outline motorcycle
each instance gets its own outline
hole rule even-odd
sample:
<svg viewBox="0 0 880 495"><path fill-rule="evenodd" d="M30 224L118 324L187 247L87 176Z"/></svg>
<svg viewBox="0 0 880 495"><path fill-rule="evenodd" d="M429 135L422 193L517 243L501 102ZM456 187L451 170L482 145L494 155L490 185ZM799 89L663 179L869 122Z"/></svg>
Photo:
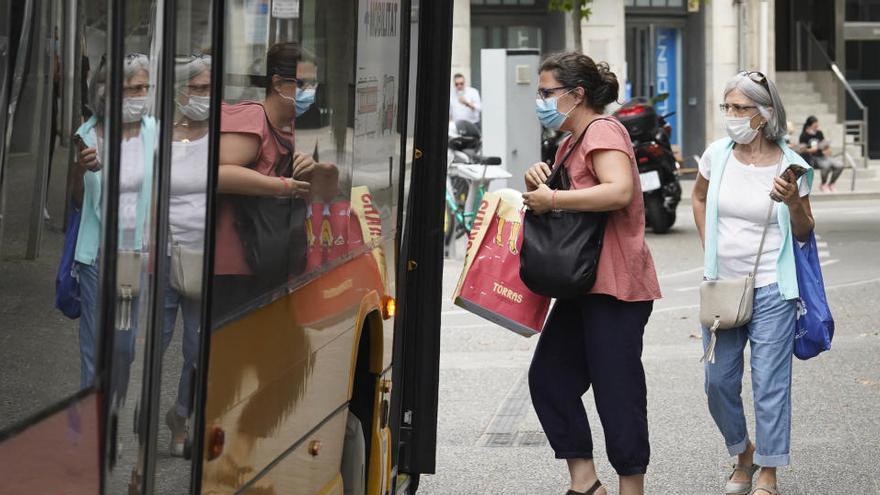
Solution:
<svg viewBox="0 0 880 495"><path fill-rule="evenodd" d="M681 186L679 180L679 172L680 166L674 157L670 141L672 130L671 126L666 119L676 112L658 116L655 111L653 104L664 99L665 94L650 100L642 97L636 98L626 103L613 114L627 129L634 148L644 199L646 223L657 234L667 233L676 221L676 210L681 198Z"/></svg>

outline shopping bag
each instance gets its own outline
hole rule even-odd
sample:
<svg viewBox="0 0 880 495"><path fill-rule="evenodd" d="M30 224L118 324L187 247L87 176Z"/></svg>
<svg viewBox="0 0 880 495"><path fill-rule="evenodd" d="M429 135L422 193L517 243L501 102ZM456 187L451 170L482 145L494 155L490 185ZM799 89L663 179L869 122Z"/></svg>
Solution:
<svg viewBox="0 0 880 495"><path fill-rule="evenodd" d="M550 298L532 293L519 278L519 254L522 244L522 211L519 205L505 199L496 193L488 193L482 198L476 214L474 224L469 236L464 267L453 296L455 304L492 322L526 337L540 333L550 305Z"/></svg>
<svg viewBox="0 0 880 495"><path fill-rule="evenodd" d="M79 318L81 314L81 302L79 282L77 276L73 273L75 252L81 215L81 210L71 204L68 209L67 227L65 232L63 248L56 277L55 306L67 317L71 319Z"/></svg>
<svg viewBox="0 0 880 495"><path fill-rule="evenodd" d="M834 321L827 301L815 237L812 231L803 247L793 238L798 287L800 296L798 302L798 312L794 345L794 355L798 358L804 360L814 357L822 352L830 349L834 331Z"/></svg>

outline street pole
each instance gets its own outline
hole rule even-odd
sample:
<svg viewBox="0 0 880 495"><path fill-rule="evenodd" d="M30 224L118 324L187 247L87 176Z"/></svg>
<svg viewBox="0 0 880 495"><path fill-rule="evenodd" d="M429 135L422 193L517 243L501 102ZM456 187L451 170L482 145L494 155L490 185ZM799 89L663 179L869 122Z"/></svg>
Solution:
<svg viewBox="0 0 880 495"><path fill-rule="evenodd" d="M761 0L760 7L760 42L759 61L760 71L767 76L769 65L769 5L768 0Z"/></svg>

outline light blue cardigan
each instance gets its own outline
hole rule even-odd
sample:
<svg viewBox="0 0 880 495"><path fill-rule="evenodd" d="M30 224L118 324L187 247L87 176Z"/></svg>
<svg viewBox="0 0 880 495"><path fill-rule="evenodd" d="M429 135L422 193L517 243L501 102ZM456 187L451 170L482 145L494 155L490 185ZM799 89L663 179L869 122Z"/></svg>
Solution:
<svg viewBox="0 0 880 495"><path fill-rule="evenodd" d="M705 228L704 277L709 280L717 279L718 268L717 263L718 231L718 201L724 170L731 155L734 143L728 136L712 143L707 150L711 159L711 167L706 209ZM781 296L785 300L795 299L799 297L794 257L789 208L783 203L779 203L777 210L777 218L782 237L782 243L777 260L777 282ZM798 180L806 180L811 188L813 179L813 170L801 156L785 145L782 140L778 144L783 151L783 170L791 164L797 164L807 169L807 174Z"/></svg>
<svg viewBox="0 0 880 495"><path fill-rule="evenodd" d="M82 212L75 252L75 261L92 266L97 261L102 231L102 170L94 172L86 171L84 175L84 192ZM141 122L141 135L144 148L142 154L144 162L144 178L139 195L136 214L137 218L137 226L135 232L135 246L139 247L143 246L143 230L147 223L152 189L153 163L156 128L155 118L149 117L144 117ZM77 131L88 147L96 148L97 143L93 142L90 132L98 123L98 119L93 115L89 120L80 126Z"/></svg>

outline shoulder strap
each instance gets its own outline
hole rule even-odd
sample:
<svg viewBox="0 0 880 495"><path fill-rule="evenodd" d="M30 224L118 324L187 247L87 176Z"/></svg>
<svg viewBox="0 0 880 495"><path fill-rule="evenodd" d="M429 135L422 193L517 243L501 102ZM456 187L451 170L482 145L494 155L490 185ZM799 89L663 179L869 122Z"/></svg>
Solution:
<svg viewBox="0 0 880 495"><path fill-rule="evenodd" d="M764 226L754 267L752 273L754 275L756 274L759 266L765 240L774 208L775 201L771 199L767 214L765 218ZM780 175L781 169L785 156L784 152L783 152L775 173L774 178ZM771 184L771 191L773 186Z"/></svg>
<svg viewBox="0 0 880 495"><path fill-rule="evenodd" d="M569 180L564 166L568 159L575 149L577 149L592 124L600 120L611 120L606 117L600 117L591 121L581 133L565 154L560 162L555 164L550 176L545 183L549 185L554 184L559 181L562 189L566 190L570 188Z"/></svg>

